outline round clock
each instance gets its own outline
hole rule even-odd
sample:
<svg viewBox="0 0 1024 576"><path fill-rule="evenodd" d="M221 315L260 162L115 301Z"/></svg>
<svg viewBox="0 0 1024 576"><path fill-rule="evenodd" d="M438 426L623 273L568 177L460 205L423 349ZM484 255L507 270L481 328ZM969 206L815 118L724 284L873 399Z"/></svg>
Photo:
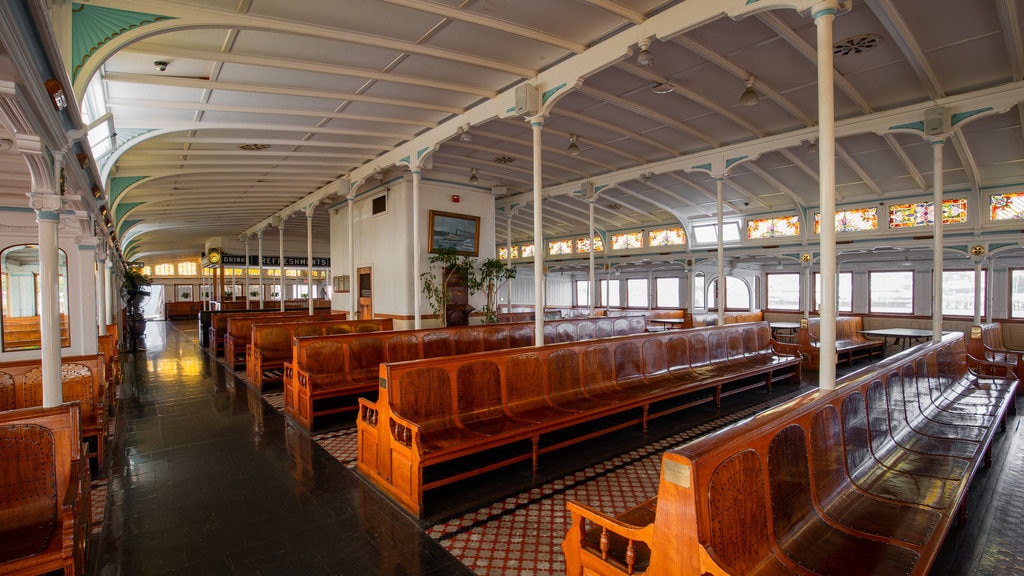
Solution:
<svg viewBox="0 0 1024 576"><path fill-rule="evenodd" d="M219 249L215 248L211 248L208 252L207 258L210 264L220 264L221 260L221 253Z"/></svg>
<svg viewBox="0 0 1024 576"><path fill-rule="evenodd" d="M975 256L980 256L984 254L985 250L984 246L979 245L975 245L970 248L971 254Z"/></svg>

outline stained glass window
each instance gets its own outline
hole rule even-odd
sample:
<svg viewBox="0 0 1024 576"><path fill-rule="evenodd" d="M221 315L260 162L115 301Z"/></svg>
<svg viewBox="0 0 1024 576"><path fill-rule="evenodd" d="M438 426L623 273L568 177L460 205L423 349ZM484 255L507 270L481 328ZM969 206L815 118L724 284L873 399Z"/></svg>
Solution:
<svg viewBox="0 0 1024 576"><path fill-rule="evenodd" d="M612 236L612 250L618 250L640 248L643 246L643 236L642 232L639 231L635 232L628 232L616 234Z"/></svg>
<svg viewBox="0 0 1024 576"><path fill-rule="evenodd" d="M990 217L992 221L1005 220L1024 219L1024 192L1014 192L1016 193L999 194L990 196Z"/></svg>
<svg viewBox="0 0 1024 576"><path fill-rule="evenodd" d="M526 244L521 247L521 258L528 258L534 256L535 248L533 244Z"/></svg>
<svg viewBox="0 0 1024 576"><path fill-rule="evenodd" d="M508 258L508 251L507 247L499 247L497 251L498 258L501 260L507 260Z"/></svg>
<svg viewBox="0 0 1024 576"><path fill-rule="evenodd" d="M851 232L858 231L877 230L878 226L878 209L873 207L867 208L838 211L835 214L836 232ZM820 213L816 213L815 217L814 230L815 234L820 234Z"/></svg>
<svg viewBox="0 0 1024 576"><path fill-rule="evenodd" d="M590 238L589 237L578 238L576 241L576 253L589 253L590 249ZM594 240L595 252L603 252L604 249L602 237L595 235Z"/></svg>
<svg viewBox="0 0 1024 576"><path fill-rule="evenodd" d="M890 205L889 213L890 228L897 228L933 225L933 202L917 202L919 203L898 204ZM966 222L967 214L967 200L963 199L943 200L943 224L952 224Z"/></svg>
<svg viewBox="0 0 1024 576"><path fill-rule="evenodd" d="M548 251L549 255L556 255L571 254L573 241L566 239L564 240L558 240L550 241L549 244Z"/></svg>
<svg viewBox="0 0 1024 576"><path fill-rule="evenodd" d="M197 268L196 262L179 262L177 265L177 275L182 276L195 276Z"/></svg>
<svg viewBox="0 0 1024 576"><path fill-rule="evenodd" d="M797 215L792 216L749 220L747 224L748 229L747 233L749 239L762 239L767 238L790 237L799 235L799 219Z"/></svg>
<svg viewBox="0 0 1024 576"><path fill-rule="evenodd" d="M685 244L686 238L684 230L680 227L674 228L658 229L650 231L649 238L649 246L660 246L681 245Z"/></svg>
<svg viewBox="0 0 1024 576"><path fill-rule="evenodd" d="M162 264L156 266L154 270L156 275L163 276L169 276L174 275L174 264Z"/></svg>

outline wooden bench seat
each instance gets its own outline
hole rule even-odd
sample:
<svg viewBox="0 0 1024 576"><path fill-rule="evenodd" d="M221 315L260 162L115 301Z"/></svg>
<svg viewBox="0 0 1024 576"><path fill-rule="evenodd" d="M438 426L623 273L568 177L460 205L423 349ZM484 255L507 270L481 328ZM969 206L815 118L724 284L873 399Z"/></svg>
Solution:
<svg viewBox="0 0 1024 576"><path fill-rule="evenodd" d="M84 574L85 546L91 520L89 496L89 466L81 462L81 449L78 404L73 403L51 408L28 408L0 412L0 574L34 575L62 569L65 575Z"/></svg>
<svg viewBox="0 0 1024 576"><path fill-rule="evenodd" d="M534 343L534 323L480 325L374 333L294 338L292 361L285 364L285 413L308 430L312 430L315 417L355 410L357 406L355 399L358 395L375 393L378 387L379 365L384 362L396 362L530 346ZM640 316L615 318L588 318L551 321L544 324L545 342L554 343L641 333L645 330L644 318Z"/></svg>
<svg viewBox="0 0 1024 576"><path fill-rule="evenodd" d="M358 470L412 513L422 514L424 491L521 461L530 461L536 474L539 456L627 426L639 425L645 433L649 419L705 402L719 402L721 396L760 386L770 387L780 372L799 381L800 362L795 349L772 342L767 322L688 330L680 330L406 362L381 364L378 402L360 398ZM487 452L503 446L506 458L450 474L424 471L439 464ZM613 416L618 417L594 428L581 425ZM542 437L578 429L541 443ZM519 452L511 445L525 441L528 446ZM709 394L687 395L707 390Z"/></svg>
<svg viewBox="0 0 1024 576"><path fill-rule="evenodd" d="M311 316L307 310L265 311L227 311L211 316L210 332L208 340L215 355L222 354L232 370L238 363L244 362L246 347L250 340L252 324L256 322L271 322L283 319L296 322L314 321L337 316L341 319L347 318L347 312L327 309L316 309Z"/></svg>
<svg viewBox="0 0 1024 576"><path fill-rule="evenodd" d="M967 346L969 365L973 368L983 368L992 369L993 365L998 365L1002 370L1002 367L1009 367L1013 369L1019 379L1024 372L1024 350L1009 349L1004 343L1002 325L997 322L972 326L969 333L969 338Z"/></svg>
<svg viewBox="0 0 1024 576"><path fill-rule="evenodd" d="M844 362L851 368L855 360L882 358L884 350L884 342L865 338L860 332L863 328L863 318L859 316L841 316L836 318L836 363ZM801 326L797 334L797 342L800 346L801 352L808 358L804 366L815 369L819 366L820 352L819 346L820 330L820 318L810 318L801 320Z"/></svg>
<svg viewBox="0 0 1024 576"><path fill-rule="evenodd" d="M976 471L989 462L991 442L1013 409L1017 380L1012 374L981 380L967 370L963 335L950 333L937 343L927 343L841 379L835 391L813 390L778 407L665 453L657 497L617 518L575 501L567 504L573 523L563 542L568 575L679 574L927 574L952 523L965 519L967 490ZM965 423L958 423L959 412L975 415Z"/></svg>
<svg viewBox="0 0 1024 576"><path fill-rule="evenodd" d="M105 426L107 391L104 355L69 356L62 358L61 372L64 402L79 402L81 436L90 443L88 457L96 459L98 470L102 471L105 460L106 431ZM11 405L4 398L13 398L13 407L18 409L43 406L42 373L40 360L23 361L0 363L0 399L4 404Z"/></svg>
<svg viewBox="0 0 1024 576"><path fill-rule="evenodd" d="M267 323L253 322L250 328L251 332L250 341L246 348L246 369L248 382L258 390L263 390L264 384L268 382L266 372L270 370L280 369L283 373L284 364L292 358L292 338L386 331L393 330L393 319L377 319L357 320L331 319L329 320L308 320L301 322L289 322L272 321Z"/></svg>

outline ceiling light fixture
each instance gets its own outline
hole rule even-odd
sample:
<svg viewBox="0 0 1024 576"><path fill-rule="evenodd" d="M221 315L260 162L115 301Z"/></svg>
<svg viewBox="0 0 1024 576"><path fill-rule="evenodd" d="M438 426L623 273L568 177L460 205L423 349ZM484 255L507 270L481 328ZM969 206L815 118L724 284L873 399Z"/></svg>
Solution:
<svg viewBox="0 0 1024 576"><path fill-rule="evenodd" d="M668 83L659 83L652 88L651 91L656 94L666 94L674 92L674 86Z"/></svg>
<svg viewBox="0 0 1024 576"><path fill-rule="evenodd" d="M758 92L753 89L753 85L756 80L755 76L751 75L746 81L746 88L741 95L738 103L743 106L752 106L757 104L761 98Z"/></svg>
<svg viewBox="0 0 1024 576"><path fill-rule="evenodd" d="M162 72L166 71L169 63L166 61L160 60L156 60L153 64L157 69L158 71Z"/></svg>
<svg viewBox="0 0 1024 576"><path fill-rule="evenodd" d="M571 134L569 140L569 144L567 148L567 151L569 154L574 156L580 154L581 150L577 143L578 136L575 134Z"/></svg>
<svg viewBox="0 0 1024 576"><path fill-rule="evenodd" d="M459 140L464 143L468 143L472 142L472 136L469 131L469 127L468 123L465 127L459 126L457 132L459 136Z"/></svg>
<svg viewBox="0 0 1024 576"><path fill-rule="evenodd" d="M818 151L818 144L817 140L813 140L808 143L807 148L807 153L811 155L817 155Z"/></svg>
<svg viewBox="0 0 1024 576"><path fill-rule="evenodd" d="M640 50L637 57L637 63L640 67L645 68L650 67L654 62L654 58L649 49L650 45L650 41L645 39L640 41L638 44Z"/></svg>
<svg viewBox="0 0 1024 576"><path fill-rule="evenodd" d="M469 178L469 183L474 184L478 184L479 180L476 167L471 169L471 174Z"/></svg>
<svg viewBox="0 0 1024 576"><path fill-rule="evenodd" d="M380 181L384 181L384 174L382 170L378 168L374 175L374 178Z"/></svg>

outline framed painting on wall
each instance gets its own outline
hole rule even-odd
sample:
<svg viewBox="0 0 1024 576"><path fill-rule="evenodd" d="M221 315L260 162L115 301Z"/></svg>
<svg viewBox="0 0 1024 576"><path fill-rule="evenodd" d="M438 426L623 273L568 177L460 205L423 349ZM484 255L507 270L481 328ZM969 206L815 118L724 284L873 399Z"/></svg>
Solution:
<svg viewBox="0 0 1024 576"><path fill-rule="evenodd" d="M431 210L429 214L429 225L428 252L434 253L440 248L452 248L460 255L478 256L479 247L479 217Z"/></svg>

